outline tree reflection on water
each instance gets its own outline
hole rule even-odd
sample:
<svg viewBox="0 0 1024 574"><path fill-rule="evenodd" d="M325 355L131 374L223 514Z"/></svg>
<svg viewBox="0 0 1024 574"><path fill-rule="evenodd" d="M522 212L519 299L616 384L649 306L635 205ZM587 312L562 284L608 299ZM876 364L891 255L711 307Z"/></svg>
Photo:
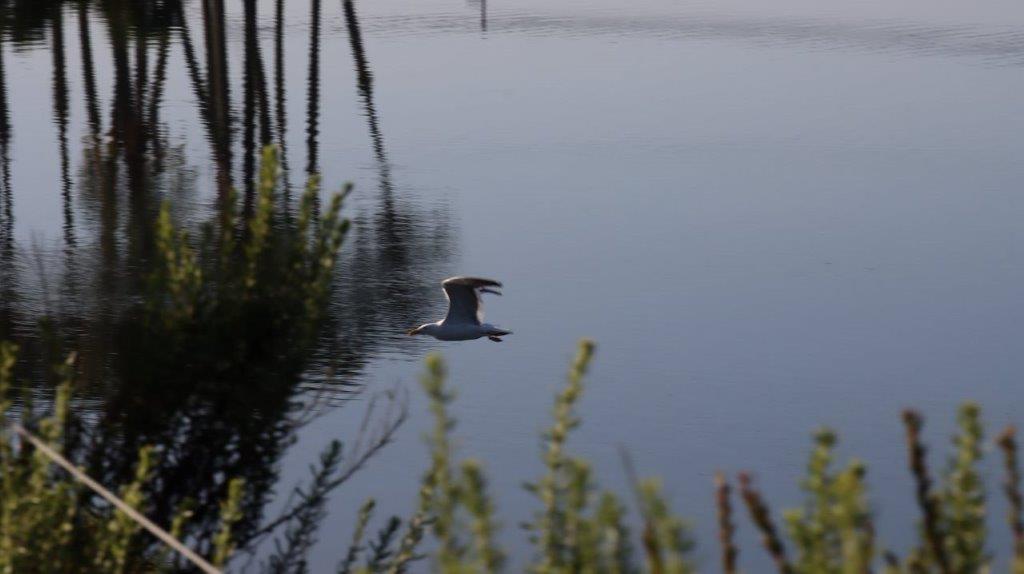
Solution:
<svg viewBox="0 0 1024 574"><path fill-rule="evenodd" d="M320 168L320 0L310 0L305 150L289 150L284 73L284 2L277 0L272 14L259 14L260 2L243 0L239 31L231 28L224 0L133 2L122 0L7 0L0 3L0 337L16 341L21 349L17 372L40 402L48 400L55 377L51 367L71 351L77 352L76 416L67 433L68 454L105 485L130 481L140 446L156 444L161 454L149 495L149 517L165 525L186 502L195 510L189 534L201 551L208 549L217 525L217 506L231 477L244 477L248 489L236 535L243 544L266 527L265 509L277 486L279 461L309 412L315 395L341 399L360 390L358 375L370 358L397 343L392 327L424 314L423 297L452 249L449 219L427 211L395 188L373 93L370 65L352 2L336 4L346 23L357 89L367 122L378 179L373 213L358 213L334 278L335 287L314 327L305 324L284 296L266 297L234 314L220 313L170 327L152 319L154 273L160 259L156 223L163 201L171 203L173 216L201 245L228 234L244 238L257 211L259 152L265 144L277 144L283 178L270 233L282 245L294 237L299 205L290 178L295 153L311 178ZM17 194L11 189L11 149L18 136L12 125L10 62L14 51L49 50L52 63L52 123L59 160L60 250L16 238ZM205 136L212 183L211 208L202 207L205 183L194 166L204 152L172 135L162 112L168 84L188 84L197 121ZM368 456L403 416L394 404L366 439L361 456ZM263 54L260 24L272 18L272 65ZM210 280L221 290L238 286L214 274ZM69 126L81 121L86 136L76 141ZM213 265L209 256L200 256L203 270ZM361 453L354 452L347 464L358 465ZM79 54L69 66L69 52Z"/></svg>

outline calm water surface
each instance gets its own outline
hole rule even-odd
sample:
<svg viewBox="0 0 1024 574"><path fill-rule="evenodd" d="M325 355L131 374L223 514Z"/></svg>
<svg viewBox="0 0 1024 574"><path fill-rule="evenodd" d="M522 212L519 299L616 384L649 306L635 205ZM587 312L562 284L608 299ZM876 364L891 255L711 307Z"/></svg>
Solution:
<svg viewBox="0 0 1024 574"><path fill-rule="evenodd" d="M281 492L300 477L328 439L356 434L366 397L397 385L411 388L410 420L391 444L333 498L312 570L333 568L360 501L374 495L386 512L409 513L427 457L421 438L428 424L415 382L425 352L443 351L457 392L458 453L485 458L505 524L504 537L520 563L527 548L516 527L533 505L520 483L540 474L539 435L578 337L593 336L600 346L572 449L591 458L605 487L625 487L617 448L626 446L643 472L664 476L673 501L696 525L699 561L714 570L712 474L751 468L776 506L795 506L810 430L825 422L840 430L843 452L867 459L882 538L902 550L916 521L903 461L899 409L914 404L929 417L928 440L944 446L958 401L979 399L993 428L1024 419L1023 193L1024 6L1017 2L702 2L381 1L357 3L361 42L355 51L340 1L321 5L319 47L310 61L311 3L287 2L282 33L282 75L277 83L273 2L260 2L256 32L262 51L273 139L286 145L290 181L298 188L307 170L321 171L328 189L351 179L356 190L347 211L355 223L332 301L333 323L302 388L365 386L364 395L345 403L338 393L278 459ZM90 129L76 8L64 8L68 169L62 175L52 27L4 40L7 100L11 119L10 190L23 311L46 310L46 259L58 267L71 234L76 245L101 244L103 223L83 185ZM239 3L226 2L230 170L221 169L213 131L202 118L182 34L171 34L157 131L169 167L149 184L173 199L181 221L198 221L209 214L219 181L245 182L246 144L259 138L259 97L247 105L246 22ZM405 338L404 329L444 313L438 281L451 274L480 274L505 281L505 297L488 301L488 319L516 331L503 342L436 343ZM101 116L109 122L116 76L102 16L90 21ZM201 66L205 62L199 6L187 4L184 13ZM764 565L744 520L740 531L750 549L740 560L752 572ZM74 304L113 296L94 284ZM147 47L155 69L161 43Z"/></svg>

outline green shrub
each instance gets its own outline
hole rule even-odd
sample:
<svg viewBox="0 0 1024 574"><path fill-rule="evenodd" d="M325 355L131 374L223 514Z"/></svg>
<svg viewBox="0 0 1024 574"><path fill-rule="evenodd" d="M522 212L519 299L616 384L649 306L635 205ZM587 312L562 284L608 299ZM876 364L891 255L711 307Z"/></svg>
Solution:
<svg viewBox="0 0 1024 574"><path fill-rule="evenodd" d="M990 572L994 555L987 544L985 493L978 466L985 446L979 406L969 402L960 408L954 453L936 485L925 462L921 415L904 411L909 465L922 515L918 539L902 559L876 542L873 512L867 496L866 466L856 459L836 469L834 451L838 436L830 429L817 430L802 487L807 496L801 507L784 512L784 529L777 528L770 509L746 472L739 475L739 493L777 571L798 574L923 573L953 574ZM599 492L589 463L568 453L568 438L579 423L575 410L595 346L584 340L573 363L565 388L556 396L552 426L544 433L544 474L527 488L537 496L540 508L527 526L535 551L528 570L546 573L634 573L673 574L697 571L691 556L692 544L686 524L670 510L658 479L635 479L627 458L637 521L631 529L627 505L613 492ZM0 433L0 572L64 571L87 572L133 572L183 568L181 558L143 539L146 535L131 519L107 506L89 503L83 487L55 467L48 458L11 434L8 423L15 410L9 399L15 348L7 343L0 345ZM430 355L421 381L430 403L434 426L427 437L432 460L421 481L418 510L407 520L392 516L370 537L376 503L371 499L360 509L349 549L338 566L339 573L407 573L415 560L429 560L431 570L447 573L498 572L506 565L506 554L498 540L499 522L482 463L475 459L457 460L450 437L456 423L448 411L455 394L447 387L445 366L439 356ZM284 526L284 533L263 569L270 572L304 572L329 493L366 460L342 470L340 442L325 451L308 487L298 490L301 502L268 529ZM1011 426L997 437L1007 476L1003 488L1010 502L1008 521L1015 543L1008 559L1014 573L1024 572L1024 521L1015 433ZM244 484L233 480L219 512L221 523L209 556L217 566L228 564L236 548L231 526L239 520ZM730 483L721 473L715 478L723 572L739 572L739 550L735 542ZM35 433L53 449L60 449L69 411L71 363L57 368L65 379L57 391L52 413L37 423ZM134 480L119 489L120 497L135 509L146 512L145 486L152 478L156 451L144 447L139 454ZM191 512L182 507L169 529L180 538ZM31 399L22 399L18 418L32 421Z"/></svg>
<svg viewBox="0 0 1024 574"><path fill-rule="evenodd" d="M394 516L382 528L372 554L360 567L355 564L359 555L367 550L362 543L374 504L369 501L358 515L353 543L338 571L347 573L406 572L412 560L427 559L432 570L448 573L498 572L504 569L506 554L497 541L498 523L482 463L476 459L456 460L450 436L456 423L447 410L455 395L447 386L445 366L438 355L426 358L426 370L420 381L429 399L433 422L428 438L432 464L422 477L418 511L405 522ZM613 492L598 493L588 463L567 453L567 439L579 423L574 410L584 388L584 379L594 352L594 343L583 340L570 370L565 388L556 396L553 423L544 435L544 475L526 487L537 496L541 507L528 527L536 552L529 571L549 573L576 572L626 574L642 569L634 560L633 540L625 521L626 507ZM691 544L685 523L671 512L656 479L636 481L635 487L642 523L643 555L648 572L679 574L693 571L689 555ZM420 556L417 552L426 534L431 534L429 556ZM395 534L401 522L405 523L405 533L400 539Z"/></svg>
<svg viewBox="0 0 1024 574"><path fill-rule="evenodd" d="M349 227L349 221L339 214L351 185L334 195L322 213L318 214L319 178L311 177L302 196L296 219L284 217L287 207L277 193L281 172L276 148L268 145L263 152L253 212L240 220L233 195L223 203L223 211L215 222L206 225L198 242L192 242L187 232L176 228L172 222L169 202L162 205L155 227L157 260L150 278L151 289L147 296L151 322L161 324L168 330L190 333L227 333L234 337L252 331L254 324L265 330L273 330L275 338L295 344L308 343L320 321L340 248Z"/></svg>
<svg viewBox="0 0 1024 574"><path fill-rule="evenodd" d="M0 344L0 496L0 573L57 572L93 573L148 572L174 568L179 559L159 546L142 542L141 524L109 505L93 502L88 489L55 464L52 457L13 431L15 411L8 397L12 387L12 371L17 350L14 345L4 342ZM35 422L30 397L25 395L17 419L35 423L33 436L51 449L60 453L68 420L72 385L70 368L61 368L65 379L57 389L52 413ZM151 446L140 449L133 480L118 489L118 497L133 509L145 514L147 503L143 488L154 478L153 469L157 454ZM222 562L231 551L230 528L237 515L242 483L232 483L230 496L221 506L224 534L218 540L216 562ZM180 533L188 514L181 513L171 530Z"/></svg>

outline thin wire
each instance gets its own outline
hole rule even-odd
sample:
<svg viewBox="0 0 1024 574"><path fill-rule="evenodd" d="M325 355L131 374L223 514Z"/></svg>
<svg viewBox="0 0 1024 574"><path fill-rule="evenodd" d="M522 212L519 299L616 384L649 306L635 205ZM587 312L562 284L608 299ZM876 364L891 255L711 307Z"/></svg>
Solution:
<svg viewBox="0 0 1024 574"><path fill-rule="evenodd" d="M221 570L215 567L175 538L87 475L50 447L19 424L11 423L13 430L26 439L36 448L68 472L77 480L87 486L127 515L163 542L186 558L202 571L208 574L222 574Z"/></svg>

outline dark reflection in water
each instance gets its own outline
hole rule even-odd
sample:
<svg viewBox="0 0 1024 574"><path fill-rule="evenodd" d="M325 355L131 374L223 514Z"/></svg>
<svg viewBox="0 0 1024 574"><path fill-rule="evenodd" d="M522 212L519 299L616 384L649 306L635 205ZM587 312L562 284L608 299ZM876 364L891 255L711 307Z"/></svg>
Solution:
<svg viewBox="0 0 1024 574"><path fill-rule="evenodd" d="M291 195L290 180L290 171L288 161L288 153L286 140L287 128L287 114L285 108L286 98L284 36L285 17L284 8L284 0L276 0L274 16L274 77L275 99L276 144L282 151L282 171L284 180L286 204L290 199Z"/></svg>
<svg viewBox="0 0 1024 574"><path fill-rule="evenodd" d="M8 103L6 77L7 79L6 48L0 40L0 325L11 325L14 319L12 307L15 301L16 268L14 263L13 212L13 192L11 188L10 153L10 142L11 130Z"/></svg>
<svg viewBox="0 0 1024 574"><path fill-rule="evenodd" d="M318 172L318 162L319 110L320 66L319 62L321 18L320 0L311 0L310 19L308 84L307 93L307 124L306 128L307 140L307 160L306 173L310 175Z"/></svg>
<svg viewBox="0 0 1024 574"><path fill-rule="evenodd" d="M14 295L6 289L11 283L8 274L13 272L13 192L11 188L10 165L10 141L11 133L10 116L8 108L6 50L4 43L0 40L0 292L2 301L10 301Z"/></svg>
<svg viewBox="0 0 1024 574"><path fill-rule="evenodd" d="M486 32L487 28L487 0L469 0L468 5L479 10L480 18L479 20L480 24L480 32Z"/></svg>
<svg viewBox="0 0 1024 574"><path fill-rule="evenodd" d="M278 143L285 182L278 232L289 230L293 220L288 165L301 160L308 174L319 172L321 2L310 0L304 158L290 158L284 54L284 1L277 0L272 11L273 80L268 78L261 34L268 15L259 13L257 0L241 1L241 29L233 29L224 0L144 2L35 0L2 3L0 54L0 338L16 339L21 348L18 372L45 401L54 375L49 367L70 351L78 352L78 417L69 437L69 454L106 485L130 480L139 447L150 444L160 447L160 462L151 488L152 518L164 525L187 500L196 512L191 533L202 551L208 547L228 478L243 477L249 489L237 537L243 542L266 522L262 511L276 489L279 459L294 439L297 421L308 413L310 386L339 398L358 389L358 375L369 359L407 343L400 328L426 311L422 308L453 249L451 218L442 210L424 208L394 184L373 92L372 77L353 2L342 4L358 92L366 119L380 186L361 194L374 200L356 214L321 329L309 335L273 321L275 309L251 309L240 317L168 331L147 320L157 244L154 225L162 202L170 200L175 219L200 239L222 227L244 235L246 226L231 219L236 186L242 222L254 212L259 153L264 144ZM11 188L11 147L14 143L8 97L11 46L24 50L49 49L52 63L52 120L59 159L60 251L49 250L46 237L37 247L15 240L15 196ZM189 85L196 119L209 147L201 150L172 136L164 106L168 84ZM68 41L77 36L79 65L69 66ZM208 169L195 170L205 151L210 159ZM78 121L85 137L72 136Z"/></svg>
<svg viewBox="0 0 1024 574"><path fill-rule="evenodd" d="M373 76L364 46L355 4L352 0L343 0L342 4L351 53L355 68L358 91L368 129L376 167L378 186L375 210L370 214L360 214L356 219L355 236L349 246L351 256L361 264L352 267L355 276L340 282L339 288L344 295L335 300L335 314L344 318L343 323L361 325L361 336L351 337L341 344L361 345L364 338L372 340L382 337L401 340L403 331L399 328L389 332L380 332L381 326L397 327L410 316L407 312L435 296L436 284L422 279L431 275L455 249L451 236L449 215L443 212L411 214L395 189L380 119L374 99Z"/></svg>
<svg viewBox="0 0 1024 574"><path fill-rule="evenodd" d="M70 167L68 145L68 118L69 108L65 58L64 37L63 10L57 10L54 14L51 33L53 64L53 115L58 128L61 182L61 193L63 205L64 227L64 238L66 247L70 249L74 246L74 219L72 205Z"/></svg>

